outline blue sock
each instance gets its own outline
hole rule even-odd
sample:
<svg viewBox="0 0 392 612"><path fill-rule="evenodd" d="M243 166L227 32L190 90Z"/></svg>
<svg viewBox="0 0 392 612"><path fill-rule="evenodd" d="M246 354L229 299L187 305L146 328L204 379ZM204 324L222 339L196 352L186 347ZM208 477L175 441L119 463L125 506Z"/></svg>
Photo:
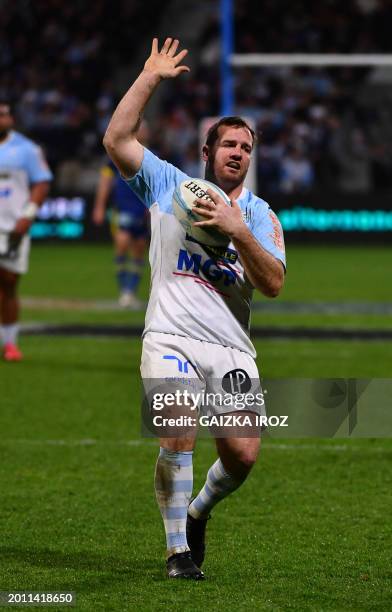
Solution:
<svg viewBox="0 0 392 612"><path fill-rule="evenodd" d="M155 491L157 500L163 520L166 534L167 550L167 557L177 553L184 552L189 550L186 537L186 529L187 513L193 485L193 468L192 461L193 451L176 452L161 448L156 464L155 479Z"/></svg>
<svg viewBox="0 0 392 612"><path fill-rule="evenodd" d="M114 260L116 268L116 277L118 285L120 292L123 292L127 290L128 263L128 255L117 255Z"/></svg>
<svg viewBox="0 0 392 612"><path fill-rule="evenodd" d="M126 289L131 292L136 293L138 286L140 282L143 270L144 264L144 259L138 259L134 258L129 260L127 268L126 285Z"/></svg>

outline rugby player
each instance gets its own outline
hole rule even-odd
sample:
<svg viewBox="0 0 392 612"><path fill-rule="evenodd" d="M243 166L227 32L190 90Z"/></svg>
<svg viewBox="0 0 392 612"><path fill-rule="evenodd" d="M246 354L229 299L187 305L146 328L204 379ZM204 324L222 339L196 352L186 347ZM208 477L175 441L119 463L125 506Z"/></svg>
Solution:
<svg viewBox="0 0 392 612"><path fill-rule="evenodd" d="M173 214L172 199L174 189L188 177L179 169L155 156L138 142L136 135L146 104L162 80L176 77L190 69L182 63L188 50L178 51L179 41L168 37L159 51L157 38L153 40L151 53L141 73L120 102L112 117L104 138L106 150L133 191L151 208L151 233L150 260L152 268L151 289L144 333L141 372L143 380L162 379L179 376L179 372L204 383L207 390L238 370L252 380L258 379L254 348L249 337L250 303L254 287L269 297L277 297L284 283L285 257L282 231L278 220L267 203L243 187L254 145L254 133L241 117L224 117L210 129L202 153L206 166L206 177L224 190L231 200L231 208L220 197L209 191L212 202L196 199L198 213L206 219L198 224L213 228L230 237L229 262L225 256L213 258L202 245L191 240ZM169 577L200 580L205 577L200 568L204 560L206 523L213 507L242 484L256 461L260 446L260 436L239 437L229 436L216 438L218 458L208 471L205 484L196 497L191 501L193 480L192 457L196 437L192 434L174 437L162 436L155 474L155 491L166 531L167 553L166 568ZM254 417L258 410L252 407L244 413ZM222 407L220 413L235 411Z"/></svg>
<svg viewBox="0 0 392 612"><path fill-rule="evenodd" d="M122 179L113 163L109 160L101 169L92 216L94 224L101 225L105 222L106 210L110 197L113 202L113 213L111 223L114 243L115 255L116 277L119 290L119 305L124 308L138 309L142 307L142 303L137 297L137 292L144 266L144 260L149 238L149 223L148 212L145 206L141 201L127 186Z"/></svg>
<svg viewBox="0 0 392 612"><path fill-rule="evenodd" d="M18 285L20 275L27 272L30 245L29 230L40 206L47 196L52 175L40 148L33 142L21 134L13 130L14 121L10 104L7 100L0 100L0 315L3 358L7 361L21 361L22 354L17 345L19 312Z"/></svg>

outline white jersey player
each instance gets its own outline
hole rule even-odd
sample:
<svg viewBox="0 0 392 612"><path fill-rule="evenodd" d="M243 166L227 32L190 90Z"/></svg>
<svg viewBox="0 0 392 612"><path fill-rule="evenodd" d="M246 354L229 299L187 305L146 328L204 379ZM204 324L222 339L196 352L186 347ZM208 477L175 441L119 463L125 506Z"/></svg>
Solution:
<svg viewBox="0 0 392 612"><path fill-rule="evenodd" d="M150 252L152 273L150 298L146 318L141 369L145 388L152 389L155 381L169 381L172 392L176 386L175 404L169 411L172 416L189 417L188 403L184 400L184 386L195 383L205 391L222 392L236 380L236 393L250 388L259 375L254 361L255 351L249 337L250 304L254 287L269 297L277 296L284 282L285 255L281 226L268 204L243 187L254 144L254 132L240 117L225 117L210 128L202 156L206 163L206 178L220 187L231 199L231 207L227 206L221 197L209 191L212 202L196 199L197 213L206 219L197 224L225 233L231 240L227 248L213 251L189 237L173 214L172 201L173 191L187 176L172 165L159 159L137 141L136 132L147 102L162 79L174 77L190 69L180 64L188 51L177 52L179 41L168 38L159 52L157 39L153 40L152 50L143 71L121 101L112 118L104 139L106 150L130 186L151 211L152 234ZM260 445L259 429L254 427L263 406L253 404L239 407L233 400L230 404L216 402L212 410L215 415L240 414L251 423L248 437L235 437L226 431L216 442L219 457L208 472L205 486L191 502L193 477L192 454L195 443L195 425L185 431L175 427L174 434L165 429L160 438L160 451L156 466L155 489L166 532L168 577L201 580L205 574L199 569L204 559L204 534L210 510L221 500L241 485L256 460ZM156 395L150 400L153 413Z"/></svg>
<svg viewBox="0 0 392 612"><path fill-rule="evenodd" d="M19 306L17 291L19 276L27 272L30 243L28 232L39 208L47 195L52 175L40 148L33 142L21 134L12 130L13 120L10 104L6 101L0 101L0 311L1 335L4 359L8 361L20 361L22 355L17 345Z"/></svg>

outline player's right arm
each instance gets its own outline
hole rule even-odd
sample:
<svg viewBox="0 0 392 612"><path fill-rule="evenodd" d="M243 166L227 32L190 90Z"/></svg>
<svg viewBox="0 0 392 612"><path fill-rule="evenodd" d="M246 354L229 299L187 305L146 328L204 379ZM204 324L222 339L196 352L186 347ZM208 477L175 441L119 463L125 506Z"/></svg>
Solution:
<svg viewBox="0 0 392 612"><path fill-rule="evenodd" d="M158 39L154 37L150 56L146 62L142 72L121 100L112 117L105 134L103 144L108 154L124 177L133 177L139 170L143 160L143 147L137 139L137 134L142 118L145 107L161 80L176 77L183 72L189 71L189 67L180 64L189 51L185 49L177 53L179 43L178 39L166 38L161 50L158 49Z"/></svg>

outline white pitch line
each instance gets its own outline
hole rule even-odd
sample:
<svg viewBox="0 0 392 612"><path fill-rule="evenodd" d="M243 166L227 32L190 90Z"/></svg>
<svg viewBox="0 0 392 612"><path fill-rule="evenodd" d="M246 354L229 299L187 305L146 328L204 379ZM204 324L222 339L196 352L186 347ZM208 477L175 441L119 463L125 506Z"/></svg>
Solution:
<svg viewBox="0 0 392 612"><path fill-rule="evenodd" d="M85 447L90 446L129 446L133 447L142 446L157 446L158 440L148 439L116 440L107 440L85 439L73 440L57 439L39 440L17 439L2 439L0 444L15 445L50 446L64 446L66 447L79 446ZM262 443L262 449L289 451L295 450L306 451L321 450L342 452L349 451L362 451L383 453L392 451L392 443L390 448L375 446L372 447L360 445L348 445L342 444L338 445L324 444L311 444L307 443L301 444L279 443L268 443ZM211 440L201 439L197 443L211 443Z"/></svg>

